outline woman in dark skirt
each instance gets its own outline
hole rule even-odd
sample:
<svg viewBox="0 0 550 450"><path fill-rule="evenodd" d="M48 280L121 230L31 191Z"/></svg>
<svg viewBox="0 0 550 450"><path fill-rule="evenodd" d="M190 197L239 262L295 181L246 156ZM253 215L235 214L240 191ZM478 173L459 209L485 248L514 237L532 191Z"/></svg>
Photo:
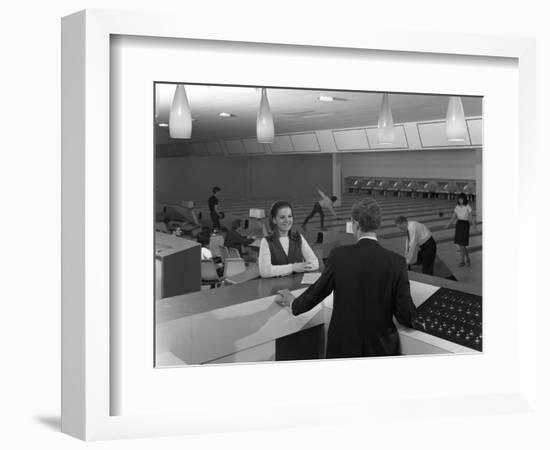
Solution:
<svg viewBox="0 0 550 450"><path fill-rule="evenodd" d="M455 208L452 216L445 228L449 228L452 223L456 220L454 243L459 246L461 260L458 267L462 267L465 265L470 266L471 262L467 248L469 244L470 225L474 226L472 215L472 209L468 202L467 197L464 193L460 193L457 199L457 205Z"/></svg>

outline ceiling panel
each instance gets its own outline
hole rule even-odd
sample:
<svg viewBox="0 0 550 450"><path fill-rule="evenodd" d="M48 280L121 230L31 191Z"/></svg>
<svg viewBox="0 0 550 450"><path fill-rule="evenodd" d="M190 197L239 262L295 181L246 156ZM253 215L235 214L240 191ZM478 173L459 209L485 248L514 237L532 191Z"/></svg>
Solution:
<svg viewBox="0 0 550 450"><path fill-rule="evenodd" d="M267 94L274 120L276 134L302 133L307 131L376 126L383 93L340 91L328 91L268 88ZM256 116L260 98L260 89L253 87L236 87L193 85L186 85L186 91L194 121L191 141L197 142L212 141L219 139L232 139L255 136L256 132ZM395 123L440 120L445 118L449 96L408 94L390 94L389 101ZM175 89L175 84L156 84L156 123L168 123L170 105ZM482 115L482 99L478 97L462 97L465 115L469 117ZM182 142L170 138L168 127L156 126L156 144L167 144ZM329 96L336 97L337 101L327 102L319 101L319 96ZM233 117L223 118L218 115L222 112L230 113Z"/></svg>

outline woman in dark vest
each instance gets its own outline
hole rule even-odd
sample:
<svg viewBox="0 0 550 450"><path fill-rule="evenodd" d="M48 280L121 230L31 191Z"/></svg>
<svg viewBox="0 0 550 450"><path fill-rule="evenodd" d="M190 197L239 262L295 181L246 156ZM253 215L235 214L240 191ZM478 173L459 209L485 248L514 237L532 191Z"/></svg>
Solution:
<svg viewBox="0 0 550 450"><path fill-rule="evenodd" d="M293 219L292 206L287 201L277 201L272 206L270 212L270 219L271 234L267 237L261 240L259 255L258 260L260 275L265 278L289 275L295 272L303 272L317 270L319 266L318 259L305 239L299 232L292 230Z"/></svg>

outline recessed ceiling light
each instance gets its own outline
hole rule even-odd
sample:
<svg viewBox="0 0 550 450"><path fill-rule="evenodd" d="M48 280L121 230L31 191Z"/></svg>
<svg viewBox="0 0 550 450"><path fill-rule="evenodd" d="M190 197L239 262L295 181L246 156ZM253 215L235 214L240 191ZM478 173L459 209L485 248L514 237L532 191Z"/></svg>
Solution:
<svg viewBox="0 0 550 450"><path fill-rule="evenodd" d="M220 111L219 116L223 118L227 118L236 117L236 115L231 113L225 112L221 112Z"/></svg>
<svg viewBox="0 0 550 450"><path fill-rule="evenodd" d="M348 101L348 99L339 97L335 97L322 95L316 98L319 99L317 100L324 102L339 102Z"/></svg>
<svg viewBox="0 0 550 450"><path fill-rule="evenodd" d="M330 102L334 101L334 98L331 96L322 96L324 95L320 96L319 95L318 100L321 101L326 102Z"/></svg>
<svg viewBox="0 0 550 450"><path fill-rule="evenodd" d="M330 116L335 115L335 113L333 112L330 112L326 113L318 113L300 116L300 118L304 119L315 118Z"/></svg>

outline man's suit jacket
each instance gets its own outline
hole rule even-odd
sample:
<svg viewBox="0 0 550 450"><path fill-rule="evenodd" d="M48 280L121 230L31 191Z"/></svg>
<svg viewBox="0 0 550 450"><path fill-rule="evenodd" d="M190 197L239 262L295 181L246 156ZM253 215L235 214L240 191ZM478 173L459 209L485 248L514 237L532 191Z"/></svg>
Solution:
<svg viewBox="0 0 550 450"><path fill-rule="evenodd" d="M292 311L295 316L311 309L334 291L332 316L329 327L326 358L400 355L399 335L393 321L393 315L402 325L411 326L416 310L411 297L406 263L403 257L380 246L377 241L370 239L361 239L354 245L338 247L331 252L324 270L319 279L302 294L292 302Z"/></svg>

